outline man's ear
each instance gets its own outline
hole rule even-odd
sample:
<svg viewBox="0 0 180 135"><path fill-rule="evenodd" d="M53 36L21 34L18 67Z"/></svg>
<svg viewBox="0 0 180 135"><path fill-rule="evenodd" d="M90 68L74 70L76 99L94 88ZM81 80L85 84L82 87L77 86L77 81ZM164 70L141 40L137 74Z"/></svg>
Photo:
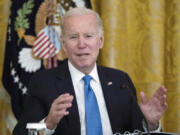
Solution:
<svg viewBox="0 0 180 135"><path fill-rule="evenodd" d="M102 35L100 37L100 47L102 50L104 43L104 33L102 33Z"/></svg>
<svg viewBox="0 0 180 135"><path fill-rule="evenodd" d="M66 54L66 49L65 42L62 36L60 36L60 40L62 47L62 48Z"/></svg>

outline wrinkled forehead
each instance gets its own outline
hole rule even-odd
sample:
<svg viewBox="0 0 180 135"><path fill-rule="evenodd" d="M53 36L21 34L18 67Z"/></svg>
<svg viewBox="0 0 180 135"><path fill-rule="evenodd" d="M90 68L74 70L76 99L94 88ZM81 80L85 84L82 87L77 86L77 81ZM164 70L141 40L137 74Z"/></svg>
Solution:
<svg viewBox="0 0 180 135"><path fill-rule="evenodd" d="M89 29L94 29L98 30L98 23L96 19L96 16L95 15L90 13L85 13L87 14L72 16L68 16L64 18L64 23L62 29L63 32L67 31L65 30L76 29L80 29L84 28Z"/></svg>

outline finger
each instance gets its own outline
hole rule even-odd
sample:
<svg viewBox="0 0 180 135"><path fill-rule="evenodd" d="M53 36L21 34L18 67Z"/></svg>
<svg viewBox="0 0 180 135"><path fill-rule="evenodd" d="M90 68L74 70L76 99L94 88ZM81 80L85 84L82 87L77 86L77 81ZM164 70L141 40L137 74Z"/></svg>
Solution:
<svg viewBox="0 0 180 135"><path fill-rule="evenodd" d="M60 98L61 100L69 97L73 95L68 94L70 93L66 93L61 95L57 98L59 100Z"/></svg>
<svg viewBox="0 0 180 135"><path fill-rule="evenodd" d="M164 86L164 88L161 88L161 95L158 96L161 98L162 102L166 102L167 94L167 90Z"/></svg>
<svg viewBox="0 0 180 135"><path fill-rule="evenodd" d="M69 115L69 111L68 111L65 109L64 109L60 111L57 111L57 115L56 113L57 117L62 117L68 115Z"/></svg>
<svg viewBox="0 0 180 135"><path fill-rule="evenodd" d="M162 96L164 97L160 100L156 98L153 99L153 103L155 106L153 107L156 107L159 111L160 112L164 112L167 108L166 96Z"/></svg>
<svg viewBox="0 0 180 135"><path fill-rule="evenodd" d="M58 97L55 101L56 104L64 103L68 102L72 102L73 98L73 96L68 93L64 94L63 94Z"/></svg>
<svg viewBox="0 0 180 135"><path fill-rule="evenodd" d="M166 95L159 95L159 96L156 94L152 96L151 99L152 104L156 105L158 108L162 108L160 107L163 106L163 105L166 101Z"/></svg>
<svg viewBox="0 0 180 135"><path fill-rule="evenodd" d="M66 94L62 94L55 99L56 100L58 101L60 99L71 95L68 93L64 93Z"/></svg>
<svg viewBox="0 0 180 135"><path fill-rule="evenodd" d="M62 94L57 98L69 96L71 95L68 93L63 93L65 94Z"/></svg>
<svg viewBox="0 0 180 135"><path fill-rule="evenodd" d="M162 100L163 101L165 95L166 97L166 93L167 89L163 86L161 86L161 87L157 89L153 96L153 98L156 98L158 100Z"/></svg>
<svg viewBox="0 0 180 135"><path fill-rule="evenodd" d="M54 100L53 105L57 106L57 105L61 104L65 103L64 104L68 103L72 103L73 97L73 96L68 93L64 93L66 94L62 94Z"/></svg>
<svg viewBox="0 0 180 135"><path fill-rule="evenodd" d="M65 110L71 107L73 105L70 103L66 103L68 104L59 104L56 108L57 112L59 110L64 110L65 108Z"/></svg>
<svg viewBox="0 0 180 135"><path fill-rule="evenodd" d="M161 101L160 101L162 106L165 107L163 106L167 106L167 98L166 100L167 96L165 95L164 95Z"/></svg>
<svg viewBox="0 0 180 135"><path fill-rule="evenodd" d="M159 106L159 111L160 113L164 113L166 110L168 106L166 102L164 103Z"/></svg>
<svg viewBox="0 0 180 135"><path fill-rule="evenodd" d="M49 116L51 119L58 118L56 119L61 118L65 115L68 115L70 113L66 110L68 109L66 107L68 106L61 105L59 109L58 108L57 106L52 108L51 109L49 115Z"/></svg>
<svg viewBox="0 0 180 135"><path fill-rule="evenodd" d="M166 95L167 89L163 86L159 86L161 87L157 90L157 94L160 95Z"/></svg>
<svg viewBox="0 0 180 135"><path fill-rule="evenodd" d="M162 97L162 102L166 102L167 101L167 97L168 96L164 95Z"/></svg>
<svg viewBox="0 0 180 135"><path fill-rule="evenodd" d="M162 91L166 93L167 92L167 88L166 87L162 85L161 87L160 85L160 88Z"/></svg>
<svg viewBox="0 0 180 135"><path fill-rule="evenodd" d="M147 102L147 98L144 92L140 92L141 102L142 104L146 104Z"/></svg>
<svg viewBox="0 0 180 135"><path fill-rule="evenodd" d="M58 111L58 110L70 108L72 106L72 102L73 96L67 96L69 97L65 97L57 99L53 104L52 107L53 105L52 109L53 107L53 110ZM69 99L70 97L70 101Z"/></svg>
<svg viewBox="0 0 180 135"><path fill-rule="evenodd" d="M168 107L168 105L166 101L164 104L164 112Z"/></svg>
<svg viewBox="0 0 180 135"><path fill-rule="evenodd" d="M61 98L56 102L60 103L72 103L74 97L71 95L69 96L68 96Z"/></svg>

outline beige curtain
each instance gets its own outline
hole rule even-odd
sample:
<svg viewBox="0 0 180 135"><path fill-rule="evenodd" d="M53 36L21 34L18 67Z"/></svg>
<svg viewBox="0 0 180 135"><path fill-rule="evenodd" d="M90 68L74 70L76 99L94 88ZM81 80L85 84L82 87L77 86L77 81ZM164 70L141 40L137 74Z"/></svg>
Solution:
<svg viewBox="0 0 180 135"><path fill-rule="evenodd" d="M2 81L0 80L0 134L3 135L11 135L12 130L16 122L16 121L12 113L10 102L10 98L8 94L5 90L2 85ZM0 79L2 78L2 73L4 60L5 44L6 33L7 29L9 13L10 1L8 0L0 0Z"/></svg>
<svg viewBox="0 0 180 135"><path fill-rule="evenodd" d="M167 94L168 108L162 120L162 124L164 131L169 132L176 132L180 133L180 0L92 0L93 8L98 12L99 12L103 20L104 29L105 33L105 42L104 47L101 52L99 59L99 63L103 65L112 67L120 69L125 71L129 73L137 89L138 95L140 91L145 91L149 98L160 85L165 85L168 90Z"/></svg>
<svg viewBox="0 0 180 135"><path fill-rule="evenodd" d="M125 71L129 73L137 89L138 97L140 91L145 91L149 98L160 85L165 85L168 89L167 97L168 103L168 108L161 122L165 132L175 132L180 133L180 0L91 0L94 8L102 16L105 33L105 43L99 58L99 63L103 65L117 68ZM9 98L8 94L3 90L1 80L0 83L0 135L10 135L12 128L11 126L14 122L10 107ZM0 72L0 78L2 75L3 61L5 45L6 27L7 27L9 11L9 0L0 0Z"/></svg>

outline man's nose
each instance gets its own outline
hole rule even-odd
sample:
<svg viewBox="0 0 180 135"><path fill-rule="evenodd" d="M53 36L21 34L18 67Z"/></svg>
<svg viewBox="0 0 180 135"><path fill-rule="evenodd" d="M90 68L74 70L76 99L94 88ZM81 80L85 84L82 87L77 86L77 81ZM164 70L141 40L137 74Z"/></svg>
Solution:
<svg viewBox="0 0 180 135"><path fill-rule="evenodd" d="M79 37L78 43L78 47L81 48L82 48L86 47L85 43L85 39L83 37Z"/></svg>

